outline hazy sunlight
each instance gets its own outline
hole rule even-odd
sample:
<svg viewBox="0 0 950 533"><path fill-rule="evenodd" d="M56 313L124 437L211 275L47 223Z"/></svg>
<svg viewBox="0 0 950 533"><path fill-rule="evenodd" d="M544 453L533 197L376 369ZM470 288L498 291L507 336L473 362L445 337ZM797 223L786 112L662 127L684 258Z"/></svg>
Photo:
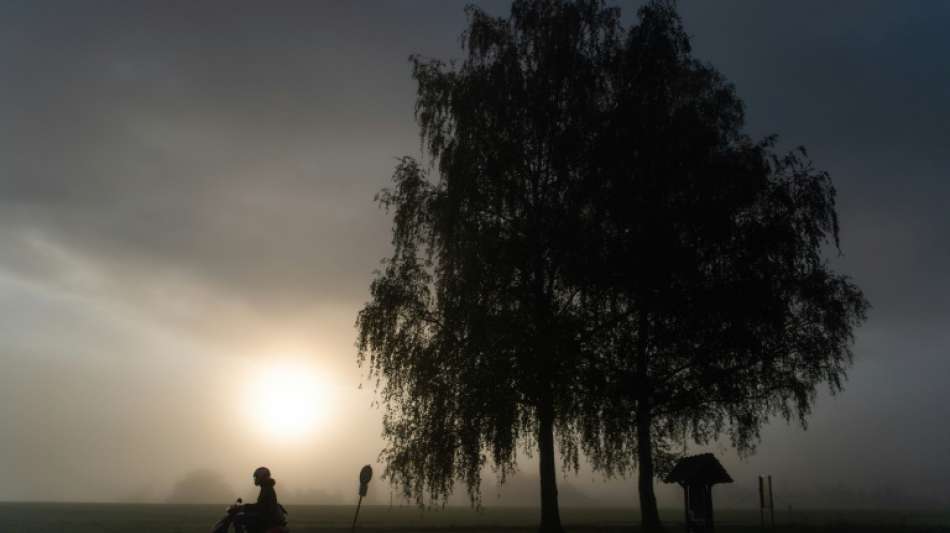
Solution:
<svg viewBox="0 0 950 533"><path fill-rule="evenodd" d="M252 422L257 429L268 437L280 440L296 439L307 436L324 423L327 416L329 400L325 384L321 382L316 371L304 363L283 361L265 366L254 374L251 379L250 390L255 391L246 398L246 405Z"/></svg>

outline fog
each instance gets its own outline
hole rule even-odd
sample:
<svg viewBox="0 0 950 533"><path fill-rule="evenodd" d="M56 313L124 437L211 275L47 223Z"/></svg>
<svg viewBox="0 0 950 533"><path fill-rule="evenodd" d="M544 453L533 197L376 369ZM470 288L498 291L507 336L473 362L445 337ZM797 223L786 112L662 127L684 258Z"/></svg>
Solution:
<svg viewBox="0 0 950 533"><path fill-rule="evenodd" d="M289 2L274 6L250 3L9 2L0 9L0 379L0 501L172 501L252 496L251 471L262 464L272 468L282 500L304 503L354 503L358 468L378 462L381 426L372 383L356 365L353 324L379 260L389 252L389 220L372 199L389 181L397 156L420 153L407 56L458 57L463 2ZM806 430L779 420L765 428L757 454L740 459L724 444L689 449L716 452L737 483L716 489L728 506L753 507L758 474L773 475L777 506L920 507L950 505L950 425L950 359L950 248L947 244L950 155L950 70L946 69L948 4L917 2L766 3L680 1L697 56L714 64L734 83L747 104L750 133L780 133L784 146L805 145L816 164L830 172L839 192L843 255L830 259L858 282L873 305L869 320L857 333L854 364L843 394L821 394ZM320 382L322 410L308 433L287 437L264 428L252 413L264 392L257 378L269 364L289 359L304 365ZM606 480L585 468L560 480L563 505L636 505L635 482ZM536 465L527 457L507 492L486 480L485 505L532 504ZM391 488L375 480L369 502L389 504ZM679 505L677 489L660 484L661 505ZM479 4L501 15L505 2ZM629 21L638 2L621 2Z"/></svg>

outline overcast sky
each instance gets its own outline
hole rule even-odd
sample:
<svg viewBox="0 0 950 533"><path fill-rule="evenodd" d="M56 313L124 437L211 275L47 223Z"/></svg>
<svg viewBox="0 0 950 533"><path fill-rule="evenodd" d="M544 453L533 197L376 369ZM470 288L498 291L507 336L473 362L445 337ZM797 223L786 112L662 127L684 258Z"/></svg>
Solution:
<svg viewBox="0 0 950 533"><path fill-rule="evenodd" d="M374 462L382 443L371 387L355 364L355 313L366 300L373 271L389 250L389 220L373 201L401 154L420 155L407 56L458 57L463 2L7 2L0 4L0 475L0 500L163 500L174 482L199 467L216 470L238 491L248 492L251 469L267 463L286 487L349 492L360 465ZM855 278L874 307L857 335L855 364L842 395L821 394L807 431L780 421L765 429L757 455L738 461L727 448L712 446L738 483L722 489L732 503L751 506L755 475L773 474L781 503L948 505L950 461L950 358L950 247L947 243L950 157L950 41L946 35L950 4L939 2L783 2L681 0L681 10L696 55L721 69L747 104L748 129L755 137L776 132L786 146L805 145L816 165L830 172L839 193L843 255L833 262ZM300 439L273 438L247 415L261 389L251 376L272 361L302 359L322 384L325 407L315 431ZM608 483L586 472L565 481L600 502L636 502L632 483ZM640 2L619 2L629 23ZM494 13L506 13L506 2L478 3ZM678 504L664 487L663 504Z"/></svg>

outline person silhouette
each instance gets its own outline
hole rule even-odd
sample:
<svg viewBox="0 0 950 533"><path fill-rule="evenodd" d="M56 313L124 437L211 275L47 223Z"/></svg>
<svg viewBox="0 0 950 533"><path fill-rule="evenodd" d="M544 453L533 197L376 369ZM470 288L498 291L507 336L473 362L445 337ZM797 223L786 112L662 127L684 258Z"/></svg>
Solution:
<svg viewBox="0 0 950 533"><path fill-rule="evenodd" d="M253 474L254 485L261 487L256 503L232 505L228 510L236 533L285 533L289 531L286 527L286 510L278 501L274 487L276 482L272 477L269 469L263 466L256 469Z"/></svg>

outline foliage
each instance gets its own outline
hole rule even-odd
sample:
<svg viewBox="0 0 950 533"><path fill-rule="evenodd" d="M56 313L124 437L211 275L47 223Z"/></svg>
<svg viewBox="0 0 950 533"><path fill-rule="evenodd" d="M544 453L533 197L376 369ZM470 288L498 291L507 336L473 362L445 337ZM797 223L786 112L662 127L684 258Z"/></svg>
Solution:
<svg viewBox="0 0 950 533"><path fill-rule="evenodd" d="M639 25L631 29L611 68L596 146L583 190L588 239L575 277L590 308L616 326L590 347L596 363L589 365L589 390L585 400L582 440L595 465L610 474L638 466L645 527L658 527L651 483L655 467L663 473L688 439L705 444L726 432L740 452L749 452L757 441L760 427L772 416L797 417L803 425L820 383L840 391L851 356L852 330L864 319L868 304L859 289L845 276L835 273L824 255L839 245L834 187L828 174L813 167L803 148L786 155L775 155L775 137L755 142L742 132L745 113L733 87L715 69L692 58L689 40L672 5L656 1L641 9Z"/></svg>
<svg viewBox="0 0 950 533"><path fill-rule="evenodd" d="M852 331L864 318L868 304L855 284L832 268L825 256L839 245L834 187L828 174L814 168L803 149L777 156L774 136L756 142L743 133L744 109L732 86L716 69L692 58L690 43L672 3L654 0L639 10L639 23L624 31L618 12L599 1L515 0L509 18L494 18L471 6L463 43L468 55L460 65L412 57L413 75L419 84L416 115L431 168L405 157L396 168L393 187L378 198L393 215L393 253L371 286L371 298L358 317L360 359L379 378L384 402L387 474L419 500L446 498L456 480L463 480L476 503L482 468L489 464L504 477L514 469L518 446L540 450L543 509L555 500L552 434L556 434L565 466L576 467L580 446L605 473L616 474L637 466L645 528L659 527L652 477L667 470L688 438L703 444L726 434L741 452L753 450L761 425L775 414L804 421L822 382L839 391L851 360Z"/></svg>
<svg viewBox="0 0 950 533"><path fill-rule="evenodd" d="M425 148L432 158L437 179L432 183L422 165L410 158L401 159L394 176L395 187L378 198L393 214L393 254L371 286L371 298L358 317L360 357L376 375L383 378L387 474L417 498L445 498L455 479L463 480L477 503L481 469L489 462L504 477L514 469L518 445L540 450L543 505L555 504L553 439L555 426L565 464L577 466L576 426L582 334L585 318L576 290L566 282L580 227L576 188L581 186L598 114L593 110L609 56L618 41L618 12L597 2L515 1L509 19L493 18L473 6L467 9L470 25L463 37L468 56L460 66L413 57L413 76L419 84L416 114Z"/></svg>

